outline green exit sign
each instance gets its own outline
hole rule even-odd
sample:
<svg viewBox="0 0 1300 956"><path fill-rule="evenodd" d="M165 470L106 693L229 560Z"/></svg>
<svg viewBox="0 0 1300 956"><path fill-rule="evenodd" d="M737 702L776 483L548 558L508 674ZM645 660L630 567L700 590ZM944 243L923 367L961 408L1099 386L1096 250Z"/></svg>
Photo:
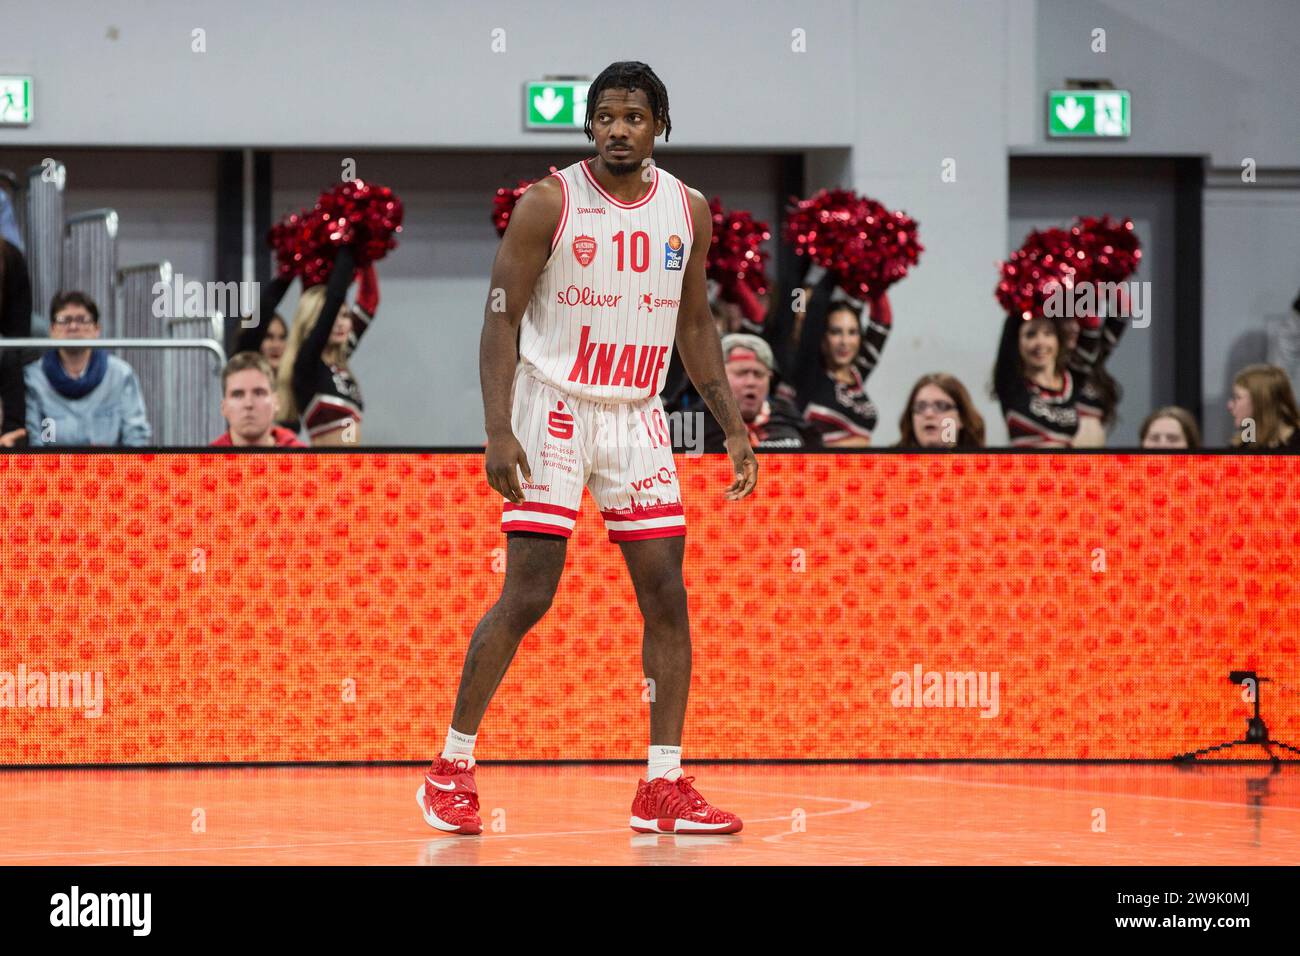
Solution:
<svg viewBox="0 0 1300 956"><path fill-rule="evenodd" d="M525 129L552 129L567 130L582 129L585 124L587 94L591 80L558 80L554 81L531 81L525 84Z"/></svg>
<svg viewBox="0 0 1300 956"><path fill-rule="evenodd" d="M29 125L32 121L32 76L0 75L0 125Z"/></svg>
<svg viewBox="0 0 1300 956"><path fill-rule="evenodd" d="M1049 92L1048 113L1048 133L1053 137L1103 138L1128 137L1131 131L1130 116L1130 92L1121 90L1054 90Z"/></svg>

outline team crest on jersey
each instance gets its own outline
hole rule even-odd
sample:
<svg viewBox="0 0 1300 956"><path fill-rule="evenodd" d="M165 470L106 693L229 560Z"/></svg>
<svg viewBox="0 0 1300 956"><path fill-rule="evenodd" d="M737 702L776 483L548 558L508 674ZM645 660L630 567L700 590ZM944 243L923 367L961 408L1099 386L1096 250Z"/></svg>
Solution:
<svg viewBox="0 0 1300 956"><path fill-rule="evenodd" d="M573 240L572 247L575 258L581 266L586 267L592 262L596 253L596 242L594 237L580 235Z"/></svg>
<svg viewBox="0 0 1300 956"><path fill-rule="evenodd" d="M666 270L682 271L684 259L682 239L674 233L665 245L665 257L664 266Z"/></svg>

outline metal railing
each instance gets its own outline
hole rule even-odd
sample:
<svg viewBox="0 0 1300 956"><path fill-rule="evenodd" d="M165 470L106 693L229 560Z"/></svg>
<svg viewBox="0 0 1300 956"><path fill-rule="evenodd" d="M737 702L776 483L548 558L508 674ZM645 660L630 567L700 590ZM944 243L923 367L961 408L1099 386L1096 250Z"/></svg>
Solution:
<svg viewBox="0 0 1300 956"><path fill-rule="evenodd" d="M48 306L53 296L61 288L64 241L64 188L66 180L66 167L52 160L48 165L36 165L28 169L25 201L24 238L31 282L33 315L32 328L35 333L48 332Z"/></svg>
<svg viewBox="0 0 1300 956"><path fill-rule="evenodd" d="M106 336L120 335L122 331L118 324L116 305L117 252L118 215L113 209L99 209L68 217L65 228L61 288L65 290L78 290L87 294L97 303L100 310L100 326Z"/></svg>
<svg viewBox="0 0 1300 956"><path fill-rule="evenodd" d="M171 284L172 268L168 261L124 268L118 271L118 298L119 336L143 339L158 335L162 322L154 313L155 300L154 287L159 282ZM161 443L168 409L168 383L165 353L158 350L144 350L128 349L119 354L137 371L150 419L155 425L155 434Z"/></svg>
<svg viewBox="0 0 1300 956"><path fill-rule="evenodd" d="M211 316L194 318L185 317L167 319L168 341L178 346L187 346L191 343L209 343L217 348L220 359L213 376L200 355L191 351L163 352L166 393L170 398L165 404L161 431L165 445L183 445L206 444L227 428L220 412L221 397L221 372L225 364L225 354L220 345L224 324L224 316L218 313Z"/></svg>

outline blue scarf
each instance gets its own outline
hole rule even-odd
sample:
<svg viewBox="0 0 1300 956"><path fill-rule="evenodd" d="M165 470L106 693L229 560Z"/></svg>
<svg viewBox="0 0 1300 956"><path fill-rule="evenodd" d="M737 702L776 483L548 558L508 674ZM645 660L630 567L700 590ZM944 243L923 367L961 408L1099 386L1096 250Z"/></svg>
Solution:
<svg viewBox="0 0 1300 956"><path fill-rule="evenodd" d="M100 349L92 350L90 360L84 374L79 378L73 378L67 374L60 361L57 350L52 349L46 352L42 360L42 369L53 388L63 396L70 399L79 399L91 392L102 382L108 368L108 356L106 350Z"/></svg>

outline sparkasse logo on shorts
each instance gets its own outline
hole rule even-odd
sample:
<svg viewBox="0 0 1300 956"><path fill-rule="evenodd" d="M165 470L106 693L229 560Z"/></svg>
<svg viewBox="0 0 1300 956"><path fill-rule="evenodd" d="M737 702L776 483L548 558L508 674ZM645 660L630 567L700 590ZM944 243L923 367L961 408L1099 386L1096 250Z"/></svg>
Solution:
<svg viewBox="0 0 1300 956"><path fill-rule="evenodd" d="M567 440L573 437L574 423L573 415L565 409L563 401L558 401L555 409L549 412L547 421L549 434L558 439Z"/></svg>

